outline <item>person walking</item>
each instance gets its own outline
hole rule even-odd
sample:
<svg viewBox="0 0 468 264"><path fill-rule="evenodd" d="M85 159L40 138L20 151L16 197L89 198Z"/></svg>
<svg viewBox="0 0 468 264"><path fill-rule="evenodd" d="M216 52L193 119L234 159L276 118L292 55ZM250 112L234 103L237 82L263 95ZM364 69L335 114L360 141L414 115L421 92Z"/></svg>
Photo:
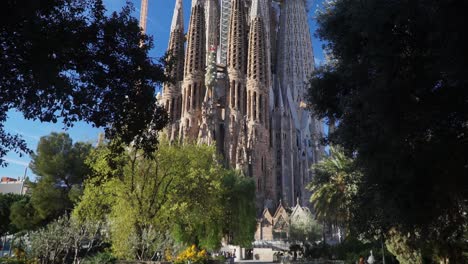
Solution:
<svg viewBox="0 0 468 264"><path fill-rule="evenodd" d="M365 261L363 256L360 256L358 264L365 264Z"/></svg>

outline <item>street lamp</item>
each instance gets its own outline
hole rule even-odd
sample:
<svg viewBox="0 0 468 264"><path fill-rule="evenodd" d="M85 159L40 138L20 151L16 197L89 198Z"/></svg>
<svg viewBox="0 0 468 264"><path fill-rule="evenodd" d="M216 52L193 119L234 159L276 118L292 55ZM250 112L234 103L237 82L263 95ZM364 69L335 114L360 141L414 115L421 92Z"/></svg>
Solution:
<svg viewBox="0 0 468 264"><path fill-rule="evenodd" d="M384 244L383 239L383 235L381 232L381 239L382 255L382 260L383 262L381 263L385 264L385 257Z"/></svg>

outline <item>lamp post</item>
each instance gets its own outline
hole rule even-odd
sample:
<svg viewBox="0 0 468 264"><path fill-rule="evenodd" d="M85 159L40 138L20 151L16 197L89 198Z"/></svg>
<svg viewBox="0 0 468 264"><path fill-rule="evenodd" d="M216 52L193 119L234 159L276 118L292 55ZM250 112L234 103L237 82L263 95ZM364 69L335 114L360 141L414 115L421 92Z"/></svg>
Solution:
<svg viewBox="0 0 468 264"><path fill-rule="evenodd" d="M381 232L381 240L382 256L382 263L385 264L385 257L384 244L383 239L383 235Z"/></svg>

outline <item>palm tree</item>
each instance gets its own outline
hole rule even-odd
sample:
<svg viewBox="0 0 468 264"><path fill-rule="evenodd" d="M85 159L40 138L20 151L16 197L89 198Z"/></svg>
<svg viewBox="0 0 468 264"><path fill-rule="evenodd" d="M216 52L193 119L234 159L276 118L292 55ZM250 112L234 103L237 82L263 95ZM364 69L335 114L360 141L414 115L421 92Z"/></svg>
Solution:
<svg viewBox="0 0 468 264"><path fill-rule="evenodd" d="M350 207L352 198L357 192L358 185L361 174L355 169L354 160L346 155L340 148L335 147L331 147L329 156L313 166L314 173L314 177L307 187L312 193L310 200L314 208L317 219L323 222L337 226L346 227L350 216Z"/></svg>

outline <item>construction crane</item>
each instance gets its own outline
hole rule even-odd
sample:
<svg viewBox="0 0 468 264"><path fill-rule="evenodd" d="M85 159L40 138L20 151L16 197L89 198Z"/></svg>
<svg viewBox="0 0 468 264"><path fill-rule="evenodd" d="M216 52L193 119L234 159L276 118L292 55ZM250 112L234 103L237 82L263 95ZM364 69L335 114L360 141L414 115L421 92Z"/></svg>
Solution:
<svg viewBox="0 0 468 264"><path fill-rule="evenodd" d="M140 20L140 28L141 28L143 33L146 33L147 25L148 4L148 0L141 0Z"/></svg>

